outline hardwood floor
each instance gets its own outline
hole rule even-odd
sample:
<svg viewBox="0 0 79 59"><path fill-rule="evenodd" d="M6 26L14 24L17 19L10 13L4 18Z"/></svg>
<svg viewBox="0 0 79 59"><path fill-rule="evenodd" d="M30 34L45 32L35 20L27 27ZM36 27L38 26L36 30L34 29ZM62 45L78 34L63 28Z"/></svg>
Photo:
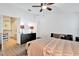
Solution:
<svg viewBox="0 0 79 59"><path fill-rule="evenodd" d="M0 49L0 56L2 56L2 51Z"/></svg>
<svg viewBox="0 0 79 59"><path fill-rule="evenodd" d="M25 46L25 44L21 45L17 44L16 41L17 40L11 39L7 40L9 41L4 41L3 46L3 51L4 52L0 51L0 55L7 56L27 56Z"/></svg>
<svg viewBox="0 0 79 59"><path fill-rule="evenodd" d="M3 55L6 56L21 56L26 55L25 44L23 45L17 45L13 47L9 48L11 49L6 49L3 51Z"/></svg>
<svg viewBox="0 0 79 59"><path fill-rule="evenodd" d="M9 40L4 40L3 42L3 46L4 50L7 49L9 49L15 46L16 46L16 40L12 39L7 39Z"/></svg>

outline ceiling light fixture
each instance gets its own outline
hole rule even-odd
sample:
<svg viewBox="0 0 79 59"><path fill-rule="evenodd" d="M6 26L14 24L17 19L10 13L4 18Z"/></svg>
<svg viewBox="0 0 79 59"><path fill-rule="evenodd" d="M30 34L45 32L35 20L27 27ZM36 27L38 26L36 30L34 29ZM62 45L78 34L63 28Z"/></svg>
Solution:
<svg viewBox="0 0 79 59"><path fill-rule="evenodd" d="M42 6L42 9L46 9L48 7L46 6Z"/></svg>

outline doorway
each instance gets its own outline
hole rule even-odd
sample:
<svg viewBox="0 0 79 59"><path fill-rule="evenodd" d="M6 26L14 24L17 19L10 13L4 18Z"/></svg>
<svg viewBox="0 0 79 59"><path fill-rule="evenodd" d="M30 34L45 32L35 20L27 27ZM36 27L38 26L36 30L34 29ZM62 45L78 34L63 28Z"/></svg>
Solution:
<svg viewBox="0 0 79 59"><path fill-rule="evenodd" d="M9 49L16 45L17 41L17 20L16 22L17 18L16 17L4 16L3 17L3 49L6 50L4 49Z"/></svg>

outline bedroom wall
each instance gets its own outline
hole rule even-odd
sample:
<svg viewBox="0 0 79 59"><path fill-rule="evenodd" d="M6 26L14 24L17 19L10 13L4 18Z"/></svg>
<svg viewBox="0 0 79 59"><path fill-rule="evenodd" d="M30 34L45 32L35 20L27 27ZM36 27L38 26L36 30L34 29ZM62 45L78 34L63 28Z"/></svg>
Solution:
<svg viewBox="0 0 79 59"><path fill-rule="evenodd" d="M23 17L20 24L25 26L24 30L22 31L25 33L30 33L31 31L29 27L32 26L34 26L33 32L35 32L33 33L37 32L37 24L35 20L35 16L32 14L28 14L23 16L24 18Z"/></svg>
<svg viewBox="0 0 79 59"><path fill-rule="evenodd" d="M77 24L78 22L77 29L77 35L79 38L79 12L76 13L78 17L78 21Z"/></svg>
<svg viewBox="0 0 79 59"><path fill-rule="evenodd" d="M78 15L76 13L62 12L51 12L53 13L49 13L45 15L45 14L37 16L37 21L38 19L37 23L38 21L38 31L37 29L38 33L38 36L41 37L50 37L51 34L49 33L61 33L62 35L62 33L66 34L70 34L74 35L73 39L74 37L79 35L78 32L78 27L79 29L78 24Z"/></svg>

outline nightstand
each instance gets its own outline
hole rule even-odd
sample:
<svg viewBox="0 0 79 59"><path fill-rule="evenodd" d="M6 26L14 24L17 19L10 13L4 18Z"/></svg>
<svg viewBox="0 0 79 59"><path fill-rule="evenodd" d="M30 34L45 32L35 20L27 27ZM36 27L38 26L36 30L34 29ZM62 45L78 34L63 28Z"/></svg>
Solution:
<svg viewBox="0 0 79 59"><path fill-rule="evenodd" d="M79 37L75 37L75 41L78 41L79 43Z"/></svg>

